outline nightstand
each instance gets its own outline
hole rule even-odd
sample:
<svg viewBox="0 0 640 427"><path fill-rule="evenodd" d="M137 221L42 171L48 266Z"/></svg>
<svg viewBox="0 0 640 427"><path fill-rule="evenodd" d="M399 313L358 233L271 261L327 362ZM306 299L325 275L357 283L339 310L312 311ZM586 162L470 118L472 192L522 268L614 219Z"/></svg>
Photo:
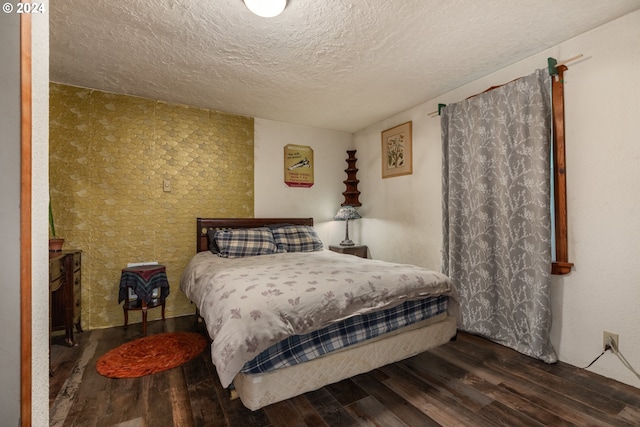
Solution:
<svg viewBox="0 0 640 427"><path fill-rule="evenodd" d="M363 258L368 258L368 246L364 245L344 246L336 245L330 245L329 250L339 253L346 254L354 255Z"/></svg>

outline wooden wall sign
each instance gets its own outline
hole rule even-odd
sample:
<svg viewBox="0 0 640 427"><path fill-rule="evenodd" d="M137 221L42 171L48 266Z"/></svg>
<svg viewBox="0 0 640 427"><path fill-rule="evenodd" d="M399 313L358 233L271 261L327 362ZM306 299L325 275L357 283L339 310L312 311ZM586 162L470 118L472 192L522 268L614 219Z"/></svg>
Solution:
<svg viewBox="0 0 640 427"><path fill-rule="evenodd" d="M285 184L291 187L312 187L314 183L313 148L306 146L291 144L284 146L284 180Z"/></svg>

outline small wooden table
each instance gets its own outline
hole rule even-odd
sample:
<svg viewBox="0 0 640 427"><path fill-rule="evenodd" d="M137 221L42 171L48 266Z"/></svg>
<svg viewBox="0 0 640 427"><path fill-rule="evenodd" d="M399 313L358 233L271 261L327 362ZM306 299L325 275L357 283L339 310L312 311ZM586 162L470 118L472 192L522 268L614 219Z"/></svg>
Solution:
<svg viewBox="0 0 640 427"><path fill-rule="evenodd" d="M340 245L330 245L329 250L333 251L338 253L347 254L358 256L362 258L368 258L368 247L365 245L342 246Z"/></svg>
<svg viewBox="0 0 640 427"><path fill-rule="evenodd" d="M162 309L161 313L163 321L165 318L165 302L170 290L166 274L166 269L164 265L145 265L141 266L129 267L122 269L119 292L119 303L124 301L123 307L124 317L124 328L126 329L128 325L128 310L142 310L143 335L146 336L147 326L147 309L160 306ZM135 295L135 297L129 293L130 288Z"/></svg>

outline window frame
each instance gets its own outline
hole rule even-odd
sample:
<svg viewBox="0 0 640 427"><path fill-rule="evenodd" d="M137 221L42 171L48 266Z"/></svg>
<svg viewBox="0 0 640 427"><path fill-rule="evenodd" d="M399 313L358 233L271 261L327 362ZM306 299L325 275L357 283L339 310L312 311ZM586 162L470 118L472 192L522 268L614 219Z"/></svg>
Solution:
<svg viewBox="0 0 640 427"><path fill-rule="evenodd" d="M556 66L557 74L552 76L552 105L553 127L553 169L555 236L555 254L552 254L552 264L551 275L565 275L570 273L574 264L569 262L568 251L568 226L566 180L565 124L564 115L564 73L568 68L564 65Z"/></svg>

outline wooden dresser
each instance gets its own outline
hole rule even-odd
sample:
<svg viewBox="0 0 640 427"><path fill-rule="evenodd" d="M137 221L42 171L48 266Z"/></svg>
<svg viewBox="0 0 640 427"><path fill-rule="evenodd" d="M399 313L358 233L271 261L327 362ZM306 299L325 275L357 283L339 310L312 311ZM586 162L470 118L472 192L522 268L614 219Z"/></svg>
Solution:
<svg viewBox="0 0 640 427"><path fill-rule="evenodd" d="M49 276L50 298L50 325L52 331L65 330L65 342L70 346L74 345L73 329L74 325L78 332L82 332L81 321L81 250L66 250L62 251L49 253Z"/></svg>

